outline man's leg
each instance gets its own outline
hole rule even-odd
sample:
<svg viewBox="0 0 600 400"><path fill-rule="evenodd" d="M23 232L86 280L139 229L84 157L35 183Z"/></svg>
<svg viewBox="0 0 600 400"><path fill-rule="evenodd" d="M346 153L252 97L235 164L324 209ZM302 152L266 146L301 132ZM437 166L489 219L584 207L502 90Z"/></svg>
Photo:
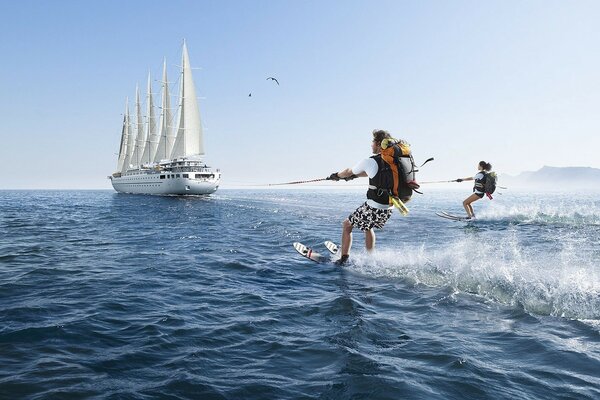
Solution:
<svg viewBox="0 0 600 400"><path fill-rule="evenodd" d="M345 255L349 255L349 251L350 251L352 243L352 231L353 227L349 220L345 219L343 222L342 239L342 247L341 245L342 253L341 251L342 256Z"/></svg>
<svg viewBox="0 0 600 400"><path fill-rule="evenodd" d="M375 233L373 228L366 231L365 232L365 245L368 252L372 251L375 245L376 237Z"/></svg>

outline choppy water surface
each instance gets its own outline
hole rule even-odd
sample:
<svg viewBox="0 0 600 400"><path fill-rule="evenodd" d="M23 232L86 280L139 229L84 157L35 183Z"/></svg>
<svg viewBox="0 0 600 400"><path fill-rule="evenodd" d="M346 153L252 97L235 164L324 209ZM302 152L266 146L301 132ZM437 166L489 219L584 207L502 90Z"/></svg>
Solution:
<svg viewBox="0 0 600 400"><path fill-rule="evenodd" d="M297 240L324 252L323 240L339 241L341 221L363 201L363 191L296 190L292 191L221 190L209 198L191 198L120 195L110 191L0 191L0 398L199 399L463 399L591 399L600 397L600 195L503 193L474 204L479 220L474 223L453 222L435 216L434 211L460 212L464 192L429 191L411 202L409 218L395 214L383 231L378 232L377 250L372 256L363 252L363 234L356 232L351 265L342 269L330 264L316 264L300 257L290 244Z"/></svg>

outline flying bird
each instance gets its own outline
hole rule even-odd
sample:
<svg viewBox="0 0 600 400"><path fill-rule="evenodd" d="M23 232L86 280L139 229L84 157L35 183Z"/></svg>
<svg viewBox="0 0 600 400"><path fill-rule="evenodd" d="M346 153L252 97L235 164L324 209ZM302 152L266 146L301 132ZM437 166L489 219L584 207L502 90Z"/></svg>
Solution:
<svg viewBox="0 0 600 400"><path fill-rule="evenodd" d="M269 77L265 80L272 80L276 82L277 84L278 86L279 84L279 83L277 79L273 77Z"/></svg>

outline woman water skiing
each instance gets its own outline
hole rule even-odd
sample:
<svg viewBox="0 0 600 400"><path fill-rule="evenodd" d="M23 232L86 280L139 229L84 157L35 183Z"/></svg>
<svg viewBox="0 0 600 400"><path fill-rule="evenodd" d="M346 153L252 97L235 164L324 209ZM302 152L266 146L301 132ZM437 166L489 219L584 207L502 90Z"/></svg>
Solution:
<svg viewBox="0 0 600 400"><path fill-rule="evenodd" d="M476 201L484 197L485 191L484 189L487 176L486 172L491 171L492 165L484 161L480 161L478 165L478 172L474 177L460 178L455 180L458 182L474 180L475 182L473 189L473 193L463 201L463 206L467 214L467 219L475 219L475 215L471 204Z"/></svg>

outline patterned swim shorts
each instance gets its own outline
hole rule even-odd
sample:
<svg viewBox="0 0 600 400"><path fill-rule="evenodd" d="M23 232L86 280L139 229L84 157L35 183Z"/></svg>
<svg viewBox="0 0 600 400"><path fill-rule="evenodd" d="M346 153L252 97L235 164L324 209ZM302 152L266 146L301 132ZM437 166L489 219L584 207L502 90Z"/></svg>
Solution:
<svg viewBox="0 0 600 400"><path fill-rule="evenodd" d="M363 231L367 231L373 228L382 229L385 224L391 216L393 209L380 209L371 207L365 202L352 213L348 218L351 224Z"/></svg>

